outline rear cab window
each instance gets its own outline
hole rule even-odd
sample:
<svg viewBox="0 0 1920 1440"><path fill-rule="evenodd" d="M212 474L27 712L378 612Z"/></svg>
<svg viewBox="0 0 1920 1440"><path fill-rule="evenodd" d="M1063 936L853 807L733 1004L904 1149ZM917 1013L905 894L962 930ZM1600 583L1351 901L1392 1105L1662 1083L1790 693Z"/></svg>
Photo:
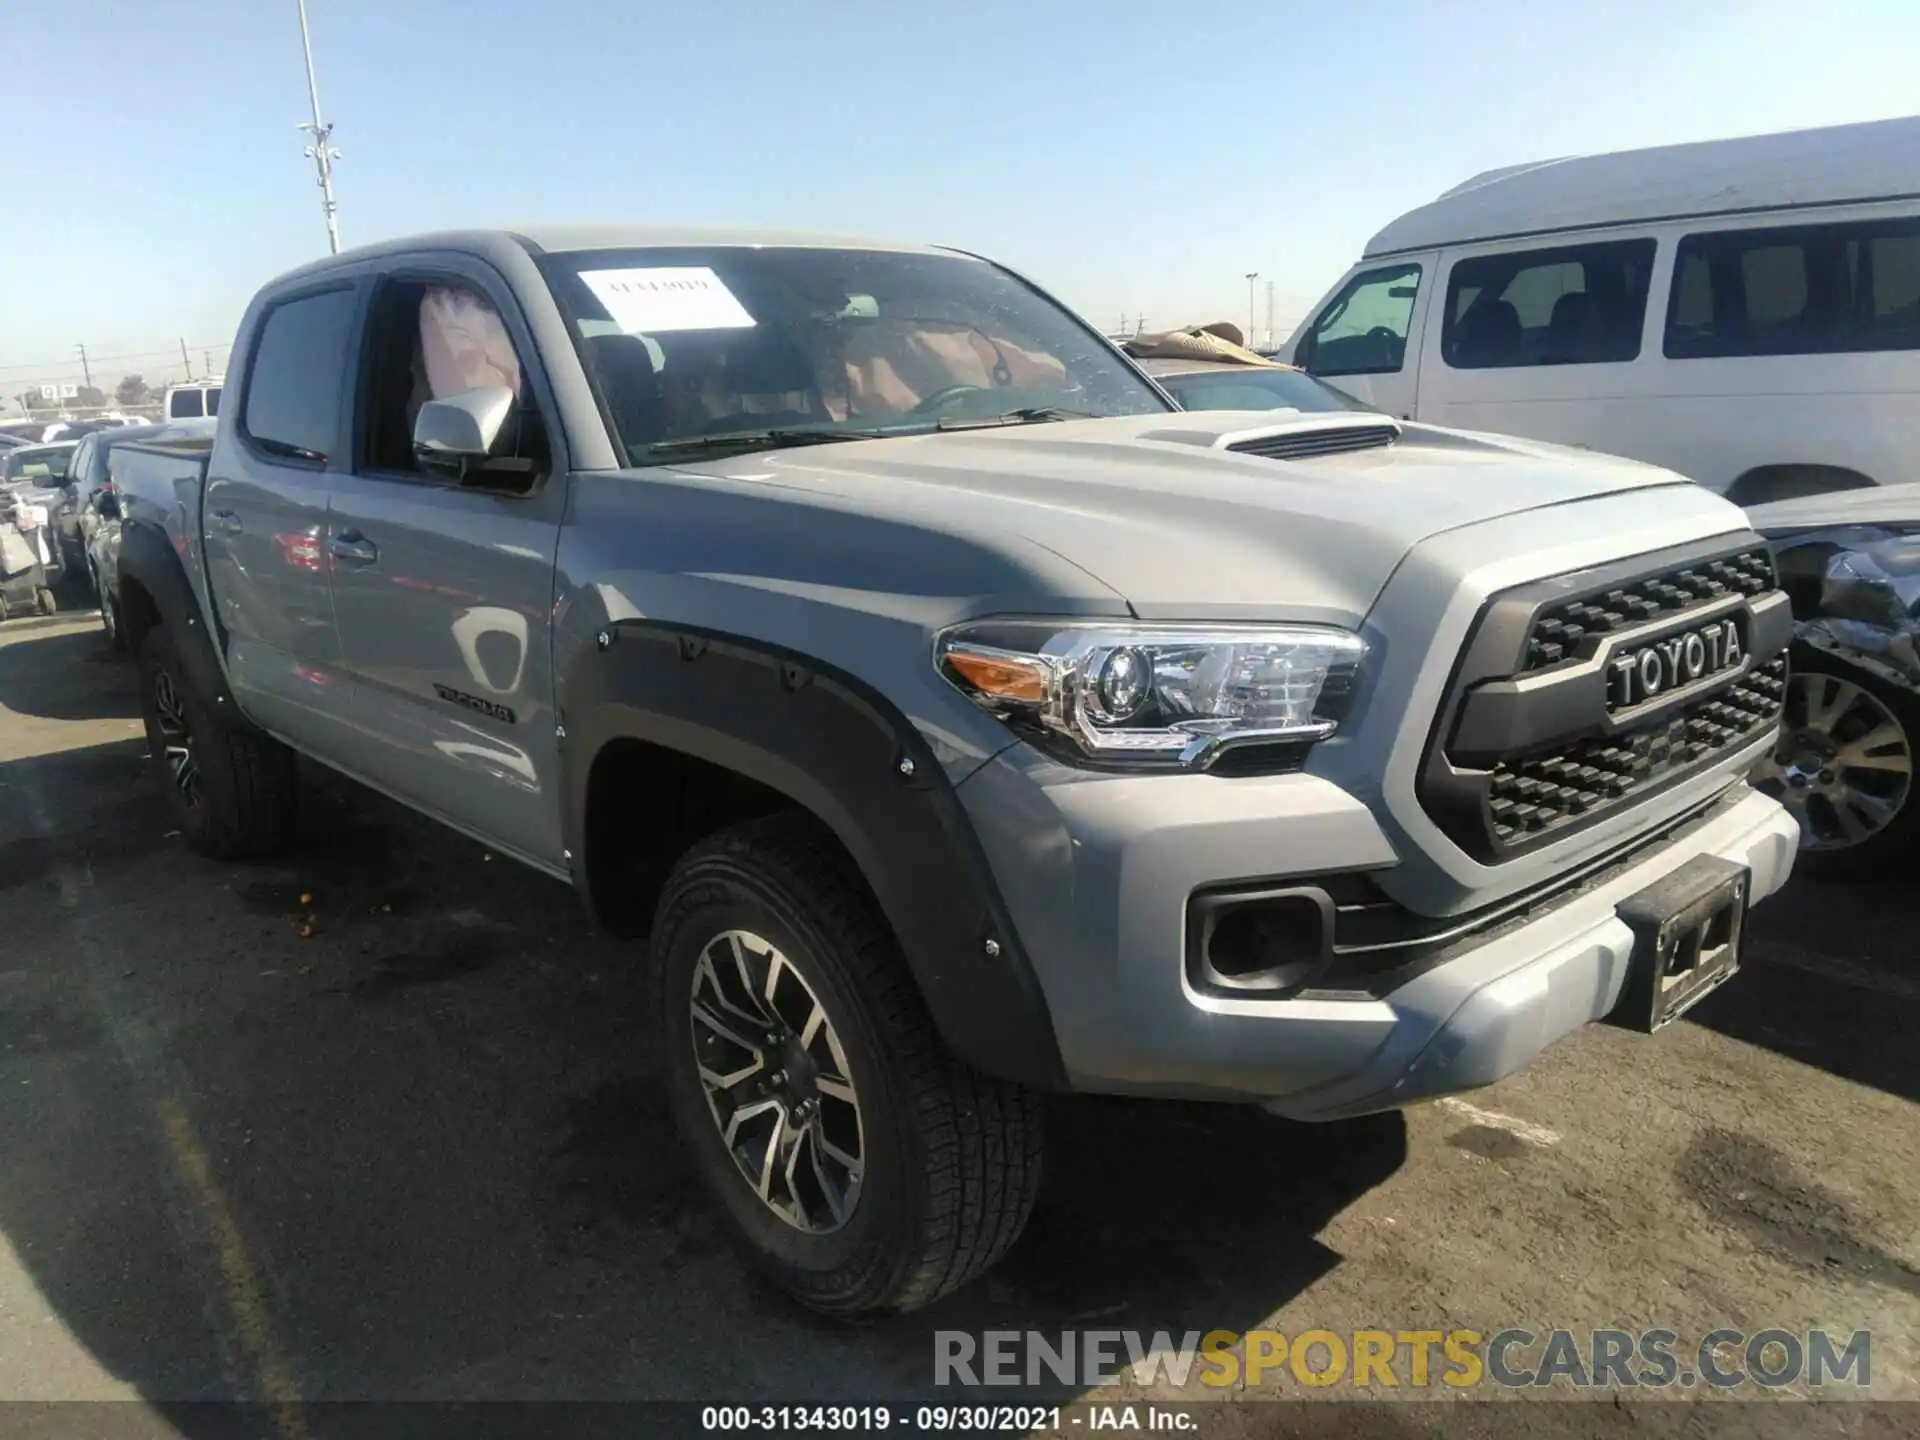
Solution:
<svg viewBox="0 0 1920 1440"><path fill-rule="evenodd" d="M264 315L256 336L242 406L240 433L256 450L278 461L322 466L337 446L340 429L343 380L347 367L349 343L356 319L357 293L353 288L337 288L275 303Z"/></svg>
<svg viewBox="0 0 1920 1440"><path fill-rule="evenodd" d="M1664 355L1673 359L1837 353L1920 349L1920 217L1691 234L1679 241L1663 342Z"/></svg>
<svg viewBox="0 0 1920 1440"><path fill-rule="evenodd" d="M1657 242L1647 238L1473 256L1456 261L1449 275L1441 341L1442 360L1454 370L1630 362L1639 356Z"/></svg>

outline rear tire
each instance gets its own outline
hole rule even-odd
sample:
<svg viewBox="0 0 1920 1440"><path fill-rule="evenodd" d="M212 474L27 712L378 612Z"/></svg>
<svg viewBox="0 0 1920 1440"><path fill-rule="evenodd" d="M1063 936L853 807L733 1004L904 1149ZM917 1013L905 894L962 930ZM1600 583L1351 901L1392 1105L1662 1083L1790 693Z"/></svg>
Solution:
<svg viewBox="0 0 1920 1440"><path fill-rule="evenodd" d="M1022 1087L982 1075L944 1048L887 926L842 852L808 817L788 814L748 823L711 837L680 860L661 894L651 938L652 1012L670 1107L702 1177L760 1270L804 1305L830 1315L913 1310L957 1288L989 1268L1021 1234L1039 1189L1043 1141L1040 1099Z"/></svg>
<svg viewBox="0 0 1920 1440"><path fill-rule="evenodd" d="M1875 673L1803 643L1794 646L1783 731L1778 749L1755 771L1755 786L1786 803L1801 825L1802 839L1796 866L1802 873L1821 878L1863 877L1897 870L1912 874L1920 838L1920 796L1914 786L1915 750L1920 744L1920 697Z"/></svg>
<svg viewBox="0 0 1920 1440"><path fill-rule="evenodd" d="M294 827L296 794L293 752L239 718L217 713L213 701L196 689L165 626L156 624L145 636L138 651L143 715L151 755L159 767L178 823L191 848L216 859L230 859L269 854L283 847Z"/></svg>
<svg viewBox="0 0 1920 1440"><path fill-rule="evenodd" d="M35 592L35 605L38 614L49 617L55 615L58 609L57 599L50 587L42 586Z"/></svg>

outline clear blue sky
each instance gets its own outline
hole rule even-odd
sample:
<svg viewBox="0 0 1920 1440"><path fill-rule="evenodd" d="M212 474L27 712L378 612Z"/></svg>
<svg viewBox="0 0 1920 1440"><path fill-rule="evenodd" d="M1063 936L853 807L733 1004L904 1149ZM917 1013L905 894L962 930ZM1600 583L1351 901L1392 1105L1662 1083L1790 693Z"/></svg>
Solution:
<svg viewBox="0 0 1920 1440"><path fill-rule="evenodd" d="M343 154L336 181L347 245L432 227L537 220L689 221L846 230L974 247L1028 270L1105 328L1142 311L1157 325L1246 316L1248 270L1276 280L1276 319L1294 320L1385 221L1479 170L1533 158L1897 115L1920 110L1920 3L1890 0L1814 5L1802 0L1344 0L1340 3L1145 3L1141 0L707 0L701 5L534 0L308 0L322 103ZM295 0L41 0L11 7L6 32L16 82L0 169L0 394L79 375L75 344L85 341L106 388L133 369L156 381L178 374L177 339L222 359L242 305L260 281L324 249L318 192L295 125L308 113Z"/></svg>

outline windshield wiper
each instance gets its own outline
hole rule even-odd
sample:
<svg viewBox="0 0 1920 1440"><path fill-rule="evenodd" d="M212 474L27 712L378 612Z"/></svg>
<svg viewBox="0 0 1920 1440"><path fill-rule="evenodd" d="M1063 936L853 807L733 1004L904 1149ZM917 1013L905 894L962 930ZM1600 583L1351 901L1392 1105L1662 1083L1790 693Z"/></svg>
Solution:
<svg viewBox="0 0 1920 1440"><path fill-rule="evenodd" d="M676 437L652 442L644 449L654 455L673 452L733 447L765 449L876 438L871 433L860 431L774 428L765 430Z"/></svg>
<svg viewBox="0 0 1920 1440"><path fill-rule="evenodd" d="M938 422L936 428L943 430L961 430L1013 426L1083 418L1097 418L1090 412L1052 406L1034 406L1014 409L996 416L978 419L945 419Z"/></svg>

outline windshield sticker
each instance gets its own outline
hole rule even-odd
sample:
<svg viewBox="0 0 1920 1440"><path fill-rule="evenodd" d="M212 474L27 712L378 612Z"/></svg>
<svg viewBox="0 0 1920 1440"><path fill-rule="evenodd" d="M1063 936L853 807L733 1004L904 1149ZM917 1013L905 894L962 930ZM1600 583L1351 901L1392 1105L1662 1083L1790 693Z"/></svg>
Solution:
<svg viewBox="0 0 1920 1440"><path fill-rule="evenodd" d="M752 328L756 322L710 267L652 267L579 272L582 280L605 307L611 319L626 333Z"/></svg>

